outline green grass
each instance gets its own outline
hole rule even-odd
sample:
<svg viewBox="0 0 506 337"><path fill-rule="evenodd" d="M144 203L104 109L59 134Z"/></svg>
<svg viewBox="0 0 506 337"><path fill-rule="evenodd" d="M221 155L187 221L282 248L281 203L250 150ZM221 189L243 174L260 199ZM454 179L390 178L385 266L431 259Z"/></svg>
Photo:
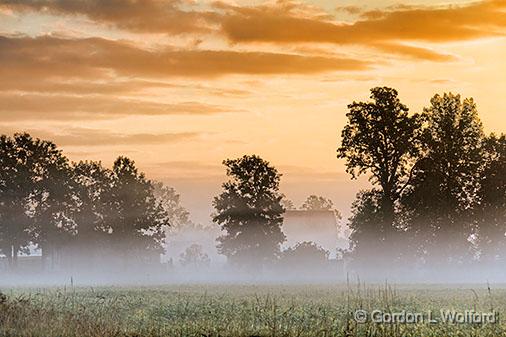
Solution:
<svg viewBox="0 0 506 337"><path fill-rule="evenodd" d="M289 285L220 285L206 285L176 286L172 285L156 287L44 288L25 288L3 289L6 299L0 298L0 336L166 336L375 336L393 337L398 336L436 337L453 336L506 336L506 323L484 325L460 324L381 324L373 323L357 324L353 319L353 312L360 308L370 311L376 309L392 312L406 310L413 312L433 310L438 313L440 309L471 310L487 312L494 310L501 315L506 312L506 288L493 288L489 291L486 287L456 286L318 285L297 286Z"/></svg>

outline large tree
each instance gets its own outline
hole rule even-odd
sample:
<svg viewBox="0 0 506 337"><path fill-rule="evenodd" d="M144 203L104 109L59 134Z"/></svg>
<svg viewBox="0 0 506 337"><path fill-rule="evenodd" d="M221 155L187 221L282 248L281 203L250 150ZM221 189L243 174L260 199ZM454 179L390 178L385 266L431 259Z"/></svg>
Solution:
<svg viewBox="0 0 506 337"><path fill-rule="evenodd" d="M113 175L112 171L102 166L100 162L82 161L73 165L72 169L73 181L75 185L77 206L73 217L76 227L76 236L74 242L74 249L81 259L88 259L104 255L104 251L107 247L108 228L104 216L109 211L108 207L104 202L110 194L113 185Z"/></svg>
<svg viewBox="0 0 506 337"><path fill-rule="evenodd" d="M2 170L0 174L1 214L2 249L9 259L12 265L16 264L17 256L20 251L28 252L27 247L30 241L37 244L42 250L44 259L59 246L70 233L72 225L71 214L73 199L70 195L71 189L69 175L70 171L67 159L53 143L33 138L28 134L15 134L12 138L1 136L1 154Z"/></svg>
<svg viewBox="0 0 506 337"><path fill-rule="evenodd" d="M462 262L469 259L472 255L470 236L475 233L476 225L472 210L478 203L477 193L479 188L483 151L483 132L474 101L470 98L462 100L460 95L448 94L436 95L431 99L429 107L425 108L422 116L424 123L422 142L422 153L413 174L412 184L404 202L412 210L411 230L419 251L424 253L426 259L436 262L445 261Z"/></svg>
<svg viewBox="0 0 506 337"><path fill-rule="evenodd" d="M351 207L352 215L349 219L349 227L351 231L350 238L350 250L354 268L362 273L370 270L376 266L381 270L385 256L381 253L383 248L383 242L377 239L382 236L381 229L378 225L382 220L382 214L380 213L382 193L377 190L363 190L358 193Z"/></svg>
<svg viewBox="0 0 506 337"><path fill-rule="evenodd" d="M68 160L54 143L37 139L34 140L30 138L23 139L23 144L34 160L38 162L35 171L35 177L36 183L34 196L35 206L33 215L35 224L33 240L42 251L42 260L45 265L49 259L52 267L59 262L61 249L75 233L75 223L73 219L73 214L76 208L75 187L73 183L71 167Z"/></svg>
<svg viewBox="0 0 506 337"><path fill-rule="evenodd" d="M492 135L486 139L485 144L484 167L479 190L480 205L476 213L480 221L478 236L481 256L481 260L491 264L499 261L503 264L506 263L506 135L498 136Z"/></svg>
<svg viewBox="0 0 506 337"><path fill-rule="evenodd" d="M31 160L29 155L23 151L23 148L18 146L18 140L27 135L17 135L13 138L2 135L0 139L0 247L0 252L6 256L11 267L15 268L17 261L18 252L26 251L30 240L30 233L33 223L30 215L32 198L34 191L34 167L35 163Z"/></svg>
<svg viewBox="0 0 506 337"><path fill-rule="evenodd" d="M397 90L386 87L371 88L371 102L354 102L348 106L348 122L342 131L342 141L338 151L338 158L346 159L346 170L355 178L362 174L369 173L371 182L379 187L380 202L379 210L382 220L373 225L380 227L375 230L377 234L375 240L383 242L383 251L391 250L393 237L396 231L394 224L395 206L401 194L409 183L410 173L414 165L414 160L417 150L417 141L420 128L419 115L409 116L407 107L399 101Z"/></svg>
<svg viewBox="0 0 506 337"><path fill-rule="evenodd" d="M139 172L132 160L120 156L114 163L112 171L112 186L108 194L103 200L105 209L103 216L108 234L108 243L112 252L116 256L120 256L124 266L131 265L140 265L158 258L163 251L163 244L165 236L164 228L168 225L167 214L155 197L153 184L145 178L144 174Z"/></svg>
<svg viewBox="0 0 506 337"><path fill-rule="evenodd" d="M213 218L214 222L220 225L224 233L218 240L218 249L220 253L226 255L232 264L255 266L260 268L272 262L278 258L280 253L280 247L285 238L281 230L284 209L281 203L283 196L279 191L280 175L270 164L256 155L252 155L232 160L226 160L222 163L227 167L227 174L230 179L222 185L224 191L214 199L213 203L216 213Z"/></svg>

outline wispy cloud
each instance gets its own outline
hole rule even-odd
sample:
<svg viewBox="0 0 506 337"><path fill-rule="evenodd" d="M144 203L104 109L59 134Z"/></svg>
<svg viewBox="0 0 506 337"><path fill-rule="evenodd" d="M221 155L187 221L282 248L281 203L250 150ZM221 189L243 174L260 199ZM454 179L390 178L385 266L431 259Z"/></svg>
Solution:
<svg viewBox="0 0 506 337"><path fill-rule="evenodd" d="M0 4L6 9L17 11L22 13L35 11L48 14L73 16L82 15L96 22L136 32L155 33L185 34L199 32L207 32L211 29L213 22L219 19L219 14L213 11L199 11L195 9L184 9L184 7L191 7L191 2L182 0L169 0L165 1L149 0L136 1L120 0L107 1L97 0L1 0Z"/></svg>
<svg viewBox="0 0 506 337"><path fill-rule="evenodd" d="M97 77L104 76L111 71L118 75L157 78L174 76L183 77L212 77L231 74L308 74L327 71L360 70L368 69L368 62L342 57L307 56L291 54L260 52L246 52L226 50L183 50L168 48L157 50L142 49L125 42L108 40L100 38L78 39L66 39L48 36L35 38L23 37L0 37L0 75L7 77L27 76L44 77L54 76L75 77Z"/></svg>
<svg viewBox="0 0 506 337"><path fill-rule="evenodd" d="M125 134L101 129L83 128L68 128L61 131L51 131L40 129L26 129L32 136L47 140L52 141L61 146L73 146L86 147L128 145L148 145L167 144L193 140L199 137L199 133L190 132L178 133L131 133ZM4 130L4 133L11 134L12 130Z"/></svg>
<svg viewBox="0 0 506 337"><path fill-rule="evenodd" d="M363 13L358 21L350 24L339 23L332 20L326 20L299 15L290 11L286 11L282 1L274 5L263 5L247 7L233 6L228 6L229 15L225 16L223 23L223 30L233 42L272 42L283 43L306 42L321 42L341 44L361 44L374 42L397 41L426 41L431 42L454 41L493 36L504 36L503 29L506 25L506 2L502 0L486 0L479 2L474 2L468 5L436 7L396 7L388 9L371 11Z"/></svg>
<svg viewBox="0 0 506 337"><path fill-rule="evenodd" d="M124 99L112 96L90 95L83 96L61 95L1 93L0 98L2 102L0 106L0 115L4 121L13 120L81 120L106 119L130 116L153 116L176 115L209 115L234 111L225 107L211 105L195 102L185 102L169 104L153 102L142 100Z"/></svg>

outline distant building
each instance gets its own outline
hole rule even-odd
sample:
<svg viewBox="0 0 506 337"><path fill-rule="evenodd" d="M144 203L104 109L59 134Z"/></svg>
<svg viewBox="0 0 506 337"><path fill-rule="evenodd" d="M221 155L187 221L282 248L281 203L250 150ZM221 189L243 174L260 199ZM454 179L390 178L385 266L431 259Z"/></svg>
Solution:
<svg viewBox="0 0 506 337"><path fill-rule="evenodd" d="M286 236L286 240L283 247L290 247L295 245L300 242L307 241L312 241L326 250L330 252L331 256L335 256L339 244L338 231L338 220L334 212L329 210L314 211L302 210L287 210L284 214L284 220L282 230Z"/></svg>

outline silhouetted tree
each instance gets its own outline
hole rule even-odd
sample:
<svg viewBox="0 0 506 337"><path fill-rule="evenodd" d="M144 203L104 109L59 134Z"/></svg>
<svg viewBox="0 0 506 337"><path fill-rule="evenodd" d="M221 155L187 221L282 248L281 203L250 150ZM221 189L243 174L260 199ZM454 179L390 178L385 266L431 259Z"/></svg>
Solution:
<svg viewBox="0 0 506 337"><path fill-rule="evenodd" d="M480 225L478 234L481 256L481 260L490 263L501 262L503 265L506 261L506 136L502 135L499 137L492 135L486 139L485 144L484 166L479 193L478 192L481 203L476 213L479 219Z"/></svg>
<svg viewBox="0 0 506 337"><path fill-rule="evenodd" d="M334 212L337 221L341 220L341 215L339 211L335 209L332 200L326 198L321 196L311 195L310 194L304 202L301 207L302 210L315 211L330 211Z"/></svg>
<svg viewBox="0 0 506 337"><path fill-rule="evenodd" d="M382 241L377 239L382 236L381 227L377 225L383 221L383 216L381 212L382 198L382 193L377 190L365 190L359 192L351 207L352 215L349 219L348 227L351 229L350 240L350 250L354 268L363 273L368 271L372 274L383 269L383 266L385 257L382 253L384 246Z"/></svg>
<svg viewBox="0 0 506 337"><path fill-rule="evenodd" d="M174 188L167 186L163 185L160 181L154 184L154 194L157 200L166 213L168 217L168 222L172 231L176 231L180 230L183 226L191 225L190 214L181 204L181 199L179 195Z"/></svg>
<svg viewBox="0 0 506 337"><path fill-rule="evenodd" d="M233 160L226 160L222 163L227 167L227 174L231 179L222 185L224 191L214 199L213 203L216 213L213 218L214 222L220 225L225 234L218 238L218 249L220 253L226 255L233 264L255 266L260 268L276 260L280 253L280 245L286 239L281 230L283 219L282 215L284 210L281 204L282 195L279 191L280 175L275 168L258 156L252 155Z"/></svg>
<svg viewBox="0 0 506 337"><path fill-rule="evenodd" d="M28 137L28 135L17 135L13 138L2 135L0 139L0 248L0 252L6 256L11 267L15 268L17 261L18 252L27 252L27 247L30 241L30 233L33 224L33 220L30 215L32 208L32 198L34 191L35 178L34 180L36 162L32 160L30 154L25 152L23 148L18 145L18 141Z"/></svg>
<svg viewBox="0 0 506 337"><path fill-rule="evenodd" d="M305 201L301 207L301 209L306 210L333 210L334 208L333 202L329 199L319 196L314 195L310 195Z"/></svg>
<svg viewBox="0 0 506 337"><path fill-rule="evenodd" d="M462 262L470 259L472 254L469 236L476 232L476 223L471 210L476 206L482 156L483 132L474 101L470 99L461 100L460 96L451 94L435 95L431 100L431 105L424 109L423 117L424 123L423 140L423 152L413 173L412 186L404 201L413 212L410 231L414 242L418 243L418 252L424 252L425 260L455 262Z"/></svg>
<svg viewBox="0 0 506 337"><path fill-rule="evenodd" d="M287 198L283 195L281 202L282 205L285 210L296 210L296 208L292 200L291 200Z"/></svg>
<svg viewBox="0 0 506 337"><path fill-rule="evenodd" d="M104 255L108 245L107 238L109 234L107 224L104 216L109 210L104 202L110 195L113 184L113 175L112 171L103 167L100 162L80 162L73 165L72 171L73 179L76 187L77 209L74 213L73 219L76 226L76 236L74 242L74 249L81 258L87 259Z"/></svg>
<svg viewBox="0 0 506 337"><path fill-rule="evenodd" d="M75 197L75 187L73 183L71 167L68 160L57 147L54 143L28 137L22 142L25 149L38 163L35 172L36 183L34 197L34 221L35 225L33 240L42 251L42 261L45 266L50 258L52 268L59 261L60 257L59 252L71 236L75 234L75 224L73 220L73 213L76 208Z"/></svg>
<svg viewBox="0 0 506 337"><path fill-rule="evenodd" d="M210 263L209 256L203 251L203 247L198 244L193 244L186 248L186 249L180 256L180 264L184 267L192 267L198 269L205 267L209 267Z"/></svg>
<svg viewBox="0 0 506 337"><path fill-rule="evenodd" d="M143 173L139 173L133 161L124 157L119 157L113 164L113 181L109 196L106 200L107 211L103 218L110 234L109 239L112 248L123 257L124 262L140 262L147 258L151 259L158 256L163 251L164 227L168 225L167 215L163 208L156 200L152 183L146 179Z"/></svg>
<svg viewBox="0 0 506 337"><path fill-rule="evenodd" d="M349 105L348 122L342 132L342 142L338 152L338 158L346 159L346 170L354 178L367 172L371 173L370 182L380 187L381 206L378 210L381 214L381 220L370 224L372 226L379 226L369 231L377 233L373 240L383 242L382 254L395 254L395 252L389 253L393 248L396 229L394 225L395 205L404 189L408 186L410 173L414 165L414 157L417 152L417 142L420 123L418 115L409 116L407 107L399 101L397 91L391 88L383 87L371 89L371 102L355 102Z"/></svg>
<svg viewBox="0 0 506 337"><path fill-rule="evenodd" d="M27 246L30 241L36 244L42 251L43 260L54 253L71 233L73 224L72 219L72 211L75 204L72 195L72 186L70 176L70 167L67 159L53 143L33 138L28 134L15 134L13 138L3 136L1 141L2 151L1 155L2 170L0 174L2 199L1 208L3 250L10 260L12 265L16 264L17 256L20 251L28 252Z"/></svg>

